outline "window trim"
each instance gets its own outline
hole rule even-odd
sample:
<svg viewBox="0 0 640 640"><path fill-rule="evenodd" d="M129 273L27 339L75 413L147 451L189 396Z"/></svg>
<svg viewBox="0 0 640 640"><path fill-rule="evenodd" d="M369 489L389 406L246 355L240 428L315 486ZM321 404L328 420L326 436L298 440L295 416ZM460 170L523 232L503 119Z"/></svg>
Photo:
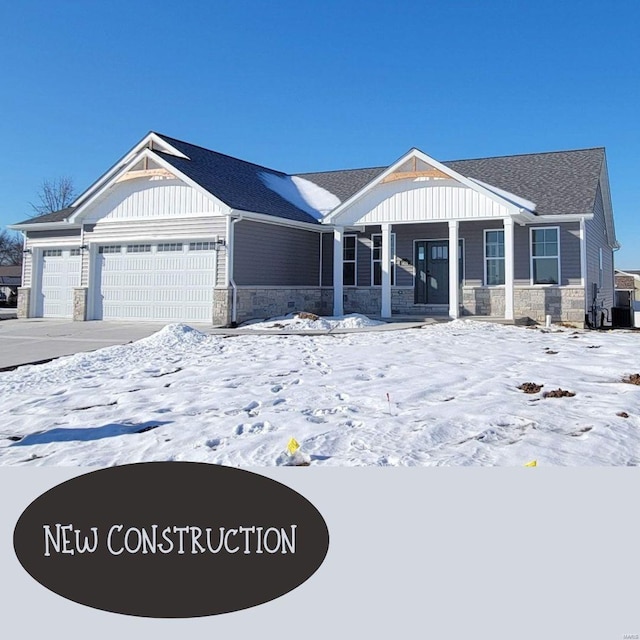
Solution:
<svg viewBox="0 0 640 640"><path fill-rule="evenodd" d="M343 262L343 287L358 287L358 234L344 234L343 237L342 249L343 253L342 264ZM346 238L354 238L354 260L345 260L344 255L346 247ZM349 284L345 283L344 272L345 264L351 264L352 262L354 265L354 284Z"/></svg>
<svg viewBox="0 0 640 640"><path fill-rule="evenodd" d="M560 230L560 226L538 226L536 227L530 227L529 247L530 257L530 285L538 287L555 287L562 286L561 261ZM558 272L558 284L544 283L534 283L534 271L533 238L533 232L537 230L555 230L557 235L557 256L537 256L537 258L554 258L557 260Z"/></svg>
<svg viewBox="0 0 640 640"><path fill-rule="evenodd" d="M488 270L487 268L488 260L502 260L504 265L506 266L506 261L505 263L506 256L498 257L487 257L487 234L490 232L502 232L503 255L505 247L504 228L483 229L483 257L484 275L483 284L487 287L504 287L506 283L506 268L504 270L505 274L505 282L498 284L488 284Z"/></svg>
<svg viewBox="0 0 640 640"><path fill-rule="evenodd" d="M396 276L397 266L396 262L397 242L396 233L392 232L390 235L392 238L391 243L392 247L395 251L390 251L390 266L392 267L391 274L391 286L396 287ZM382 265L382 247L380 247L381 256L379 260L374 259L374 237L379 237L382 239L382 233L370 233L371 245L371 281L370 286L377 288L381 288L382 284L376 285L374 282L374 264L379 262Z"/></svg>

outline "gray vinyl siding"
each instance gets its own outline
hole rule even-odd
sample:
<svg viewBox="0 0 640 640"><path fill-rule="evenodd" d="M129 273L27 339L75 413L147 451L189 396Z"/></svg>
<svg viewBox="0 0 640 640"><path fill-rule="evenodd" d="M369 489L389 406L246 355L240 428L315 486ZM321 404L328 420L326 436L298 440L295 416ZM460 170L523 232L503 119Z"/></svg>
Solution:
<svg viewBox="0 0 640 640"><path fill-rule="evenodd" d="M589 308L592 302L592 287L593 283L599 284L599 249L603 248L603 284L598 297L604 306L610 308L613 304L614 291L613 278L613 252L610 245L606 227L604 205L600 183L597 188L593 219L585 222L587 274L586 281L586 303Z"/></svg>
<svg viewBox="0 0 640 640"><path fill-rule="evenodd" d="M26 231L27 237L30 239L35 240L51 238L56 238L79 237L82 231L78 228L76 229L68 229L46 230L38 230Z"/></svg>
<svg viewBox="0 0 640 640"><path fill-rule="evenodd" d="M333 233L322 233L322 286L333 286Z"/></svg>
<svg viewBox="0 0 640 640"><path fill-rule="evenodd" d="M284 226L243 220L234 225L234 280L238 286L319 286L319 265L320 247L318 233Z"/></svg>

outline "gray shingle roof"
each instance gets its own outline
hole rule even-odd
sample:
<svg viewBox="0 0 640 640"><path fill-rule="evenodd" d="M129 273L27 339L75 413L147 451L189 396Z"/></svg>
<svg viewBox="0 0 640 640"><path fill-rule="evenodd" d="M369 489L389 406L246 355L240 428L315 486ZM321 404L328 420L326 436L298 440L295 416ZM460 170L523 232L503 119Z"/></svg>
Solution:
<svg viewBox="0 0 640 640"><path fill-rule="evenodd" d="M603 148L586 149L450 161L442 163L466 177L476 179L532 201L537 205L536 212L540 214L582 214L593 211L599 178L605 154ZM299 222L318 223L311 215L266 186L260 175L266 174L285 179L287 174L222 154L163 135L156 134L189 158L185 159L156 150L154 152L212 194L234 209L261 213ZM384 171L387 167L369 168L295 174L331 192L343 202L360 190ZM30 224L64 221L75 209L70 207L59 211L29 219L17 224Z"/></svg>
<svg viewBox="0 0 640 640"><path fill-rule="evenodd" d="M156 134L188 157L188 160L155 150L154 152L226 204L235 209L265 214L301 222L318 223L310 214L297 207L266 186L260 175L265 173L284 178L288 177L284 173L209 150L162 135Z"/></svg>
<svg viewBox="0 0 640 640"><path fill-rule="evenodd" d="M502 189L536 203L536 212L540 214L584 214L593 210L600 173L604 157L604 148L586 149L441 162L446 166L463 175ZM387 167L298 174L332 192L344 202L384 171Z"/></svg>
<svg viewBox="0 0 640 640"><path fill-rule="evenodd" d="M59 222L64 220L70 216L74 212L74 207L67 207L67 208L54 212L42 215L27 219L16 224L31 224L53 222Z"/></svg>

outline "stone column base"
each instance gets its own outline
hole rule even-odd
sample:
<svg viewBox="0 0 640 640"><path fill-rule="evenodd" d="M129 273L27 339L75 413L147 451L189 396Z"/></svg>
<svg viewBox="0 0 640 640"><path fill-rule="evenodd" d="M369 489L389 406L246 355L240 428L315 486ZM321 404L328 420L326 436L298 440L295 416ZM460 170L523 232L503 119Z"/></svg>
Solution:
<svg viewBox="0 0 640 640"><path fill-rule="evenodd" d="M79 287L73 289L73 321L86 321L87 317L87 287Z"/></svg>
<svg viewBox="0 0 640 640"><path fill-rule="evenodd" d="M31 287L18 287L17 308L17 317L22 319L30 317L31 307Z"/></svg>

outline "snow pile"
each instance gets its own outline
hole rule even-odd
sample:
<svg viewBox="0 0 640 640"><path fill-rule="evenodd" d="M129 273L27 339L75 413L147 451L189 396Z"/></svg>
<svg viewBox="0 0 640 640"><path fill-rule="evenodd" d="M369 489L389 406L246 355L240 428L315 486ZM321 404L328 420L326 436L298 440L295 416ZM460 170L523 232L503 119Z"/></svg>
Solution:
<svg viewBox="0 0 640 640"><path fill-rule="evenodd" d="M303 178L292 176L279 175L263 172L258 175L267 187L298 208L308 213L318 220L322 219L324 216L340 204L340 200L333 194L321 187Z"/></svg>
<svg viewBox="0 0 640 640"><path fill-rule="evenodd" d="M422 330L379 331L309 335L237 335L232 338L205 336L182 325L170 326L149 339L0 373L0 453L0 465L45 465L104 466L156 460L196 461L234 466L298 464L316 466L519 466L535 460L540 466L640 466L640 358L640 341L633 331L592 332L579 330L513 327L478 322L460 321L432 325ZM293 438L299 447L292 453L288 444ZM363 317L351 316L354 323L367 322Z"/></svg>
<svg viewBox="0 0 640 640"><path fill-rule="evenodd" d="M265 321L251 321L243 325L242 328L257 330L304 331L308 330L329 331L340 329L359 329L386 324L384 322L373 320L364 315L358 314L350 314L342 316L319 317L312 314L289 314L285 316L275 317Z"/></svg>
<svg viewBox="0 0 640 640"><path fill-rule="evenodd" d="M206 341L209 340L209 336L185 324L178 323L165 326L161 330L150 336L139 341L138 344L160 349L169 348L174 348L178 346L187 347L197 346Z"/></svg>

